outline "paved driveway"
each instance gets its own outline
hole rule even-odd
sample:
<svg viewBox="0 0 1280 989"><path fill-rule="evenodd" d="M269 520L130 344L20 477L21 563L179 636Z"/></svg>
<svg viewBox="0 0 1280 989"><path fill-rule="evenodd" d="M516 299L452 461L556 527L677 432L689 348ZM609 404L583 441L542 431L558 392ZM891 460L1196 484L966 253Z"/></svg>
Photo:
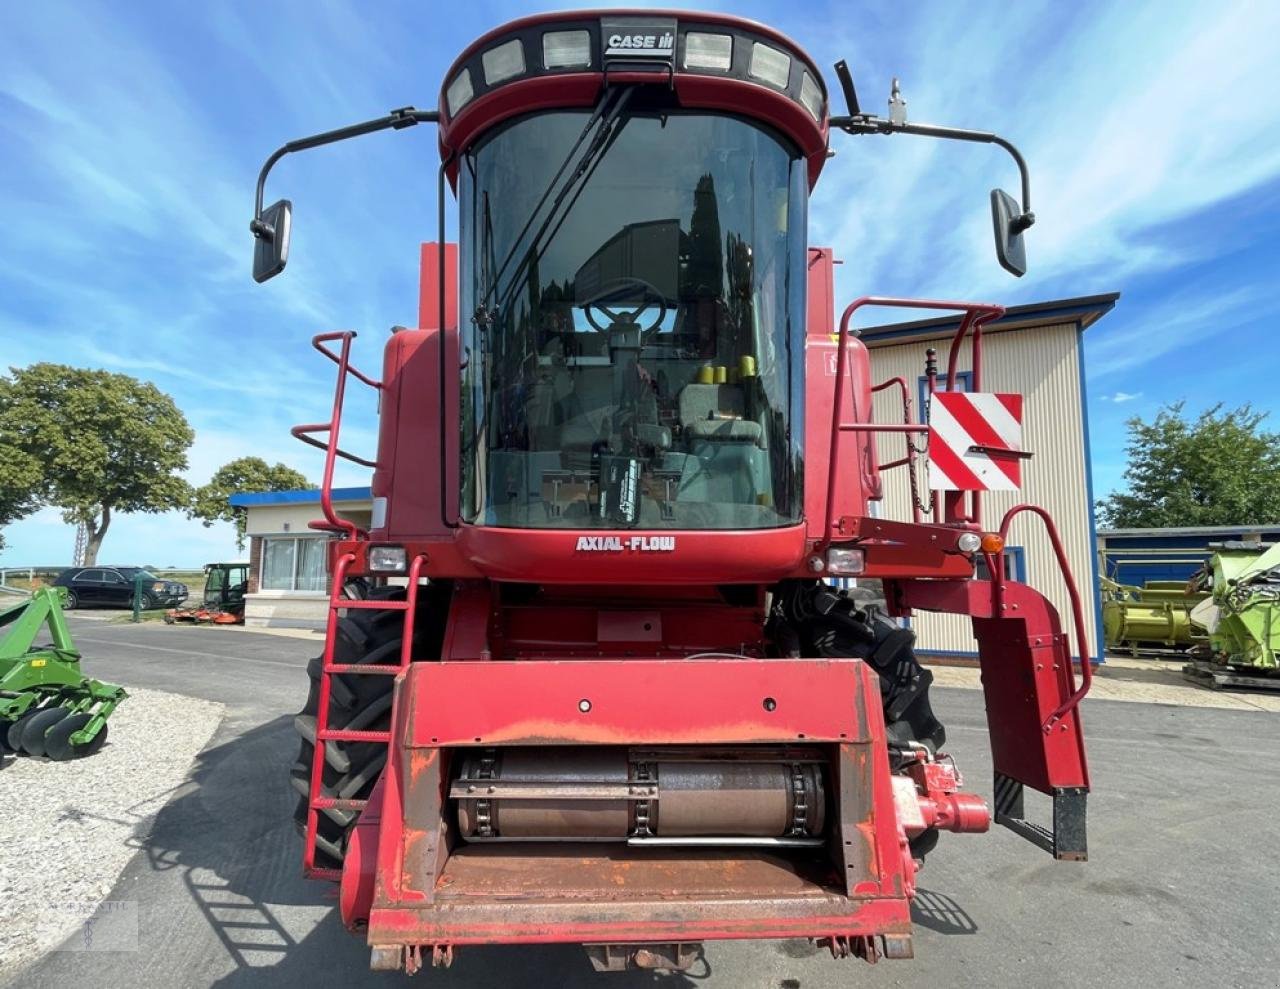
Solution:
<svg viewBox="0 0 1280 989"><path fill-rule="evenodd" d="M791 989L828 986L1274 986L1280 969L1280 867L1273 846L1280 800L1280 720L1268 713L1098 701L1087 705L1086 720L1095 789L1090 808L1090 863L1059 863L1000 828L986 836L946 835L920 877L915 960L869 966L855 960L836 962L802 942L711 944L704 965L685 976L595 975L580 949L569 947L461 949L451 970L421 973L415 981L436 986L598 986L616 989L642 985ZM293 797L284 780L295 750L290 718L305 696L304 662L319 649L315 641L222 630L119 625L72 619L90 671L111 681L201 696L228 705L224 723L192 768L192 777L137 839L139 848L110 897L139 904L140 950L114 953L57 951L11 979L11 985L59 987L288 986L320 987L403 983L404 975L369 973L367 948L338 925L329 887L299 879L299 842L289 821ZM989 794L989 769L980 693L945 688L934 703L949 729L952 750L977 790Z"/></svg>

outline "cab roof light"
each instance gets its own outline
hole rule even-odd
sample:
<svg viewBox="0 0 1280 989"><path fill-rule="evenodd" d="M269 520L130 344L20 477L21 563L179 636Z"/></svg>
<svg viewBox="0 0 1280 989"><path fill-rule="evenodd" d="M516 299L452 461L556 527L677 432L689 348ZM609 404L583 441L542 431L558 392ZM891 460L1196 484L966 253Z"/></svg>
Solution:
<svg viewBox="0 0 1280 989"><path fill-rule="evenodd" d="M482 61L486 86L491 86L524 73L526 66L522 42L517 38L485 51L482 56Z"/></svg>
<svg viewBox="0 0 1280 989"><path fill-rule="evenodd" d="M799 96L800 102L816 121L821 121L823 108L823 92L808 71L804 71L802 75Z"/></svg>
<svg viewBox="0 0 1280 989"><path fill-rule="evenodd" d="M571 30L544 33L542 41L543 65L545 69L579 67L589 67L591 63L591 54L590 33L585 30Z"/></svg>
<svg viewBox="0 0 1280 989"><path fill-rule="evenodd" d="M731 35L696 32L690 32L686 35L685 46L684 67L728 71L732 65L732 53L733 39Z"/></svg>
<svg viewBox="0 0 1280 989"><path fill-rule="evenodd" d="M753 45L749 68L750 75L780 89L786 89L789 77L791 59L786 53L756 41Z"/></svg>
<svg viewBox="0 0 1280 989"><path fill-rule="evenodd" d="M446 100L450 115L453 116L473 98L474 92L469 70L464 67L448 86L446 92Z"/></svg>

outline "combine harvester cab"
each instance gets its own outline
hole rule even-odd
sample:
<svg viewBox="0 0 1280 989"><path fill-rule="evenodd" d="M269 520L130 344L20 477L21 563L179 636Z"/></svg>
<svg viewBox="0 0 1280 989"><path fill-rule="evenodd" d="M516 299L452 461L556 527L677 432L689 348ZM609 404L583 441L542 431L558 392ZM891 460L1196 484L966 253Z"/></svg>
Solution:
<svg viewBox="0 0 1280 989"><path fill-rule="evenodd" d="M325 454L321 528L335 533L326 651L311 667L312 690L296 722L303 741L293 773L307 874L340 882L342 920L368 940L378 970L449 964L458 945L583 943L597 968L687 968L705 940L808 937L840 956L909 958L916 869L944 831L985 832L993 815L981 798L963 791L904 619L917 609L970 615L979 646L995 769L995 819L1061 859L1084 859L1087 776L1079 709L1090 679L1081 607L1052 519L1034 505L1015 506L994 529L981 524L981 490L1015 486L1028 453L1020 445L1021 396L981 393L981 331L1004 311L996 305L865 298L848 305L836 329L830 252L806 244L808 197L828 155L828 133L911 134L1001 144L1022 168L1022 203L999 191L991 197L1000 262L1017 275L1026 267L1021 235L1032 222L1026 169L1013 146L992 134L908 123L895 85L889 118L861 113L844 63L836 67L851 113L831 117L820 70L792 41L764 26L719 14L576 12L527 17L485 35L446 74L439 112L410 109L282 146L262 168L253 223L256 280L278 275L287 259L291 204L262 205L267 172L283 155L379 130L439 124L439 240L423 247L419 328L392 333L379 378L352 367L353 332L322 334L313 345L339 368L332 417L293 431ZM873 384L869 356L850 324L871 306L951 312L957 318L944 383L968 347L974 395L944 395L933 355L921 355L932 399L926 421L913 416L904 379ZM1003 574L1003 541L1018 515L1041 518L1070 590L1075 647L1045 597ZM374 521L367 531L334 511L330 487L338 458L373 468ZM376 391L381 420L377 456L354 455L339 444L347 385ZM897 477L915 493L910 520L875 517L883 479ZM846 577L878 578L886 591L883 611L832 586ZM874 422L871 399L884 388L902 391L902 415ZM890 432L910 437L905 458L880 463L875 439ZM459 197L460 245L445 243L445 185ZM1024 787L1052 798L1051 822L1026 820ZM932 499L918 496L926 439Z"/></svg>

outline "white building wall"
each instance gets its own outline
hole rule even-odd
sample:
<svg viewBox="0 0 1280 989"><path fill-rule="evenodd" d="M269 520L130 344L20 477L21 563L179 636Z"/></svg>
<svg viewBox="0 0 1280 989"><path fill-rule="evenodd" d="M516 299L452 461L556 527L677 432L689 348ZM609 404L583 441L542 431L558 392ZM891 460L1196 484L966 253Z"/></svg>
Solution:
<svg viewBox="0 0 1280 989"><path fill-rule="evenodd" d="M1091 657L1098 655L1093 580L1093 547L1090 526L1079 337L1075 323L985 333L983 340L982 391L1021 393L1024 397L1023 447L1035 455L1023 463L1022 491L983 493L981 511L983 524L994 531L1007 509L1022 501L1044 506L1055 520L1081 596ZM1070 633L1075 652L1069 601L1050 543L1039 519L1025 514L1013 522L1008 545L1024 547L1028 583L1047 596L1059 611L1064 630ZM914 406L918 406L918 379L923 373L926 347L938 348L940 377L945 375L948 341L913 341L884 347L869 340L873 382L900 375L908 381ZM960 616L918 613L912 620L921 652L977 653L970 620ZM883 518L911 520L907 467L901 467L883 474L885 497L879 508ZM878 422L902 422L902 414L897 389L877 394L874 409ZM880 462L888 462L906 455L904 438L882 434L877 437ZM927 473L921 464L919 489L928 502ZM970 371L967 343L963 348L958 370Z"/></svg>
<svg viewBox="0 0 1280 989"><path fill-rule="evenodd" d="M250 627L290 627L323 629L327 618L328 592L261 589L262 554L258 543L258 550L252 554L255 571L253 585L259 589L246 596L246 625ZM247 510L246 530L248 537L293 536L321 539L331 538L328 533L309 528L309 523L323 516L317 491L316 502L279 505L250 506ZM370 524L371 501L363 501L334 503L339 515L366 527Z"/></svg>
<svg viewBox="0 0 1280 989"><path fill-rule="evenodd" d="M312 503L252 506L247 509L246 528L247 535L278 535L286 533L297 535L315 535L323 538L324 533L309 528L309 523L324 517L318 499ZM369 524L371 512L371 501L365 501L335 503L335 509L340 516L351 519L363 527Z"/></svg>

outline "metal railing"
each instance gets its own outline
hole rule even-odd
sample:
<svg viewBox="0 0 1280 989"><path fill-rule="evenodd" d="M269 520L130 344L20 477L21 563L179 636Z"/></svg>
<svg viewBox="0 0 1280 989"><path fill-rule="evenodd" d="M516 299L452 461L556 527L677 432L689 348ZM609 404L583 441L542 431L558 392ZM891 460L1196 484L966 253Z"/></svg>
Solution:
<svg viewBox="0 0 1280 989"><path fill-rule="evenodd" d="M972 333L971 369L974 391L979 390L981 370L981 328L1004 314L1004 307L992 304L923 300L887 297L864 296L850 303L842 313L837 341L837 358L825 510L825 538L817 549L825 554L839 528L839 520L833 517L839 473L841 433L902 433L908 437L908 456L887 466L900 466L905 462L915 471L915 456L910 439L912 434L928 435L931 429L927 424L908 422L891 424L855 421L861 418L862 410L854 408L855 422L844 422L846 381L848 361L847 345L851 318L856 311L869 306L893 308L937 310L964 314L952 340L948 360L947 389L954 387L960 348L965 338ZM935 504L935 520L951 523L978 523L979 502L975 492L968 514L960 513L961 499L949 497L963 493L954 491L944 500L947 506L941 517ZM873 387L873 393L890 387L896 382L902 386L905 406L909 411L909 392L905 381L897 377ZM918 506L913 506L914 521L921 522Z"/></svg>
<svg viewBox="0 0 1280 989"><path fill-rule="evenodd" d="M348 374L381 394L383 386L381 381L371 378L352 366L350 362L351 341L358 335L355 331L335 331L316 335L312 341L313 347L337 365L338 370L331 416L327 422L304 424L293 427L291 432L294 437L325 452L325 463L321 486L321 503L324 519L309 523L310 527L319 530L343 533L348 540L368 539L368 531L336 513L332 497L334 469L338 458L372 469L377 467L377 461L361 457L342 449L339 444L340 430ZM340 350L336 353L325 345L333 341L340 341ZM316 434L325 434L324 440L316 438Z"/></svg>

